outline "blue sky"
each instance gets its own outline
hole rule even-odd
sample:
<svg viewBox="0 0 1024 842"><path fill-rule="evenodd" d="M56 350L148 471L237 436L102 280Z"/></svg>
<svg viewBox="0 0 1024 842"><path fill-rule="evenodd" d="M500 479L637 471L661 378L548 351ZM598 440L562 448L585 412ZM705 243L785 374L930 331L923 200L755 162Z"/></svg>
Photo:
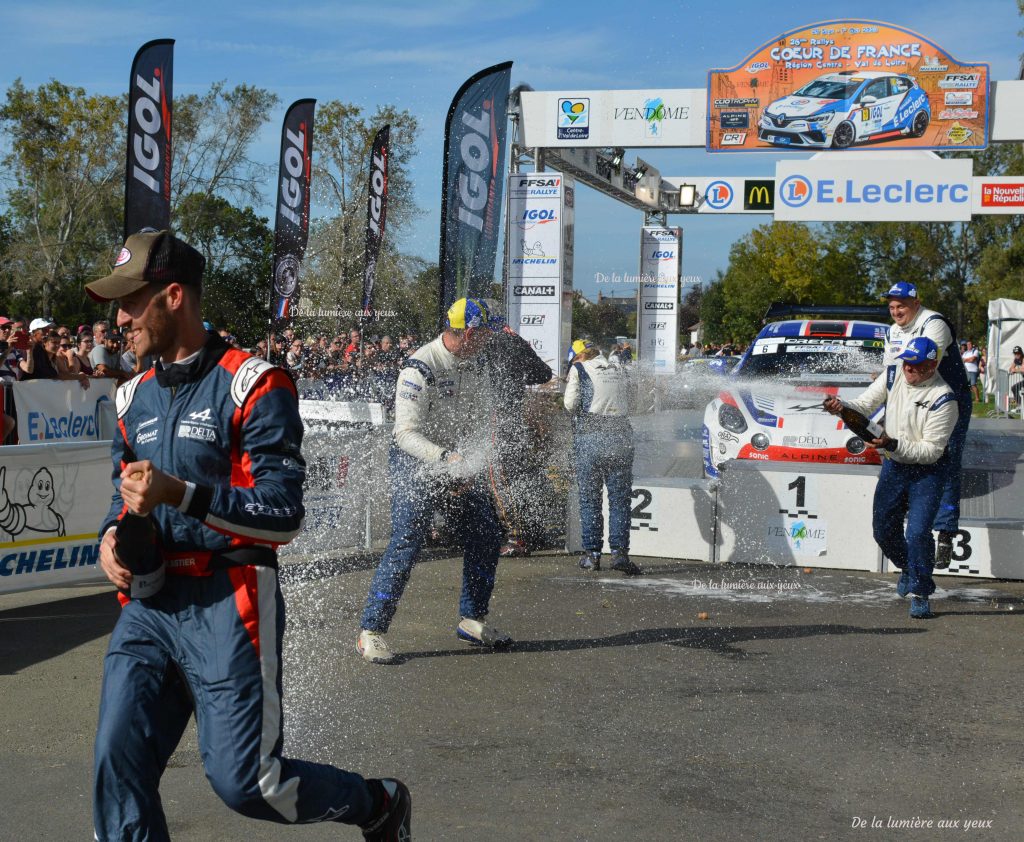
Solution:
<svg viewBox="0 0 1024 842"><path fill-rule="evenodd" d="M54 78L98 93L117 94L126 89L130 63L138 46L155 37L175 38L175 92L204 92L214 80L257 85L277 92L282 102L253 151L258 161L275 163L284 106L302 96L355 102L372 112L377 104L392 103L416 113L423 131L413 171L418 203L426 213L401 240L403 250L437 260L443 121L455 89L476 70L504 60L513 60L513 84L524 82L537 89L705 88L707 69L735 65L760 44L785 31L819 21L849 17L881 20L921 32L961 61L989 61L993 80L1018 78L1022 23L1013 0L907 0L899 5L874 3L853 7L847 2L602 2L515 0L506 3L448 0L444 3L392 2L203 2L140 3L24 2L5 5L0 33L0 83L5 88L18 76L30 87ZM575 285L589 295L596 292L595 274L636 273L641 215L583 187L577 202ZM683 274L706 280L727 266L729 245L765 218L713 217L674 217L684 228ZM709 156L702 150L647 151L642 154L666 175L773 175L775 155ZM272 187L268 186L264 215L270 216Z"/></svg>

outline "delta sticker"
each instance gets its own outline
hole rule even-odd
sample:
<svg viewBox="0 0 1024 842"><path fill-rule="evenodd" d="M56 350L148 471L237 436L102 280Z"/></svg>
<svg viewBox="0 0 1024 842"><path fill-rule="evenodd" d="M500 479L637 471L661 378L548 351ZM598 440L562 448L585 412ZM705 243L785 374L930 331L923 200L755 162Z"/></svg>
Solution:
<svg viewBox="0 0 1024 842"><path fill-rule="evenodd" d="M114 267L116 268L126 264L132 259L132 254L127 247L122 247L115 262Z"/></svg>

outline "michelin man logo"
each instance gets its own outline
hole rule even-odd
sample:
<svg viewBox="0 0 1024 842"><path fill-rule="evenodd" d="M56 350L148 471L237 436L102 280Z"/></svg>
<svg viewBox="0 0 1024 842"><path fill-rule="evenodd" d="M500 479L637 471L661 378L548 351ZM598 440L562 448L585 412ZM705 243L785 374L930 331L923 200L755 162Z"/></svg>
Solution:
<svg viewBox="0 0 1024 842"><path fill-rule="evenodd" d="M30 539L40 536L55 536L62 537L66 536L64 518L53 506L57 499L57 491L50 469L40 468L34 473L28 486L23 492L24 502L12 501L6 488L6 467L0 467L0 541L6 536L11 543L21 536Z"/></svg>

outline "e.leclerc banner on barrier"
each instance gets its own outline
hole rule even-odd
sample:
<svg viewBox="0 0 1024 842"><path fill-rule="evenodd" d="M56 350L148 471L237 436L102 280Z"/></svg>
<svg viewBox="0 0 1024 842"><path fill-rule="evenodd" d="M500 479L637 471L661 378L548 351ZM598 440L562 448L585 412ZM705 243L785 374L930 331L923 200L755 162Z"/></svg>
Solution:
<svg viewBox="0 0 1024 842"><path fill-rule="evenodd" d="M299 300L301 264L308 240L310 216L310 195L315 99L302 99L293 103L287 111L282 125L274 248L271 329L276 331L290 324L292 305Z"/></svg>
<svg viewBox="0 0 1024 842"><path fill-rule="evenodd" d="M90 380L89 389L83 389L78 381L34 380L12 383L17 413L17 429L20 444L93 441L112 438L115 423L113 397L117 383L112 379L96 378ZM4 448L4 462L12 450Z"/></svg>
<svg viewBox="0 0 1024 842"><path fill-rule="evenodd" d="M5 447L3 464L0 468L0 593L76 583L107 581L97 565L99 545L98 529L110 505L111 460L109 442L46 444Z"/></svg>
<svg viewBox="0 0 1024 842"><path fill-rule="evenodd" d="M146 227L158 230L168 229L170 221L172 110L173 102L173 39L159 39L144 44L138 51L133 61L129 88L126 174L124 220L124 239Z"/></svg>
<svg viewBox="0 0 1024 842"><path fill-rule="evenodd" d="M465 296L488 297L493 283L501 214L507 127L507 106L512 62L505 62L482 70L465 81L453 99L446 118L439 261L440 272L439 321L443 322L445 312L454 301Z"/></svg>
<svg viewBox="0 0 1024 842"><path fill-rule="evenodd" d="M765 43L734 68L709 70L707 148L709 152L840 149L982 149L988 144L989 65L959 62L929 39L896 25L864 20L836 20L809 25L783 34Z"/></svg>

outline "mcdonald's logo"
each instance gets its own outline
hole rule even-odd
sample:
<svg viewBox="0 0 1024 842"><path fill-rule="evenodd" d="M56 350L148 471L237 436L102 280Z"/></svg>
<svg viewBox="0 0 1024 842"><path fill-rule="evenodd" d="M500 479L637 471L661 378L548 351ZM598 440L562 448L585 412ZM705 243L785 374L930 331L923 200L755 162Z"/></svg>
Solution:
<svg viewBox="0 0 1024 842"><path fill-rule="evenodd" d="M774 211L775 181L771 180L744 180L743 200L744 204L744 210L765 211Z"/></svg>

